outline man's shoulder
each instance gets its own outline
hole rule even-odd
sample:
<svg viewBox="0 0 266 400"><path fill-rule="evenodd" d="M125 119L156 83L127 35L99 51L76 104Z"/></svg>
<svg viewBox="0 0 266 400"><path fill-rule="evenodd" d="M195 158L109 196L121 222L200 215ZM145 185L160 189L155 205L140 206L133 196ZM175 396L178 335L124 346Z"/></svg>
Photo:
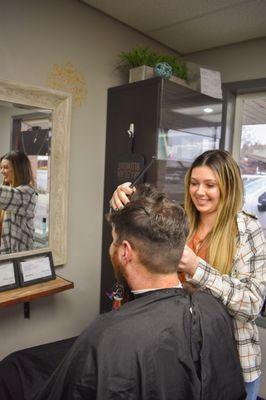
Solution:
<svg viewBox="0 0 266 400"><path fill-rule="evenodd" d="M202 290L195 290L197 291L193 292L191 296L192 300L193 303L201 305L205 305L211 307L218 308L222 307L222 308L226 309L225 307L219 299L215 298L212 294Z"/></svg>
<svg viewBox="0 0 266 400"><path fill-rule="evenodd" d="M99 340L106 340L119 334L121 338L124 334L134 337L135 335L142 334L142 327L146 325L151 327L157 324L157 322L163 319L167 319L167 315L177 316L179 313L182 314L185 307L189 311L190 297L185 290L179 289L174 293L168 292L152 294L138 298L125 304L117 311L112 311L99 315L87 328L87 332L90 333ZM169 316L169 321L173 320Z"/></svg>
<svg viewBox="0 0 266 400"><path fill-rule="evenodd" d="M191 298L192 303L194 308L198 309L198 311L203 318L205 327L208 325L208 320L213 322L216 321L216 324L223 325L228 325L232 326L232 319L227 310L225 306L220 299L215 298L212 294L204 291L199 290L194 292Z"/></svg>
<svg viewBox="0 0 266 400"><path fill-rule="evenodd" d="M100 314L85 328L84 333L88 334L91 332L97 332L98 336L94 334L93 335L94 338L100 338L101 335L105 335L105 336L118 326L129 323L127 321L132 321L139 314L131 315L133 310L133 313L137 302L134 301L126 304L121 307L120 310L114 310Z"/></svg>

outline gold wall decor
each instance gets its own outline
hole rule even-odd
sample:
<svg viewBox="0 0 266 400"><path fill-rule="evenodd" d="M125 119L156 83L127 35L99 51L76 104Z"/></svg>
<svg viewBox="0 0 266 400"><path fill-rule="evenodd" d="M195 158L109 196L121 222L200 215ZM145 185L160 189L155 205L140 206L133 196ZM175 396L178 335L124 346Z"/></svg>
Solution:
<svg viewBox="0 0 266 400"><path fill-rule="evenodd" d="M78 72L76 68L69 62L61 65L57 64L53 64L52 70L49 76L47 81L47 85L52 88L57 90L61 90L72 94L72 101L75 106L81 106L87 96L87 92L85 79L82 73Z"/></svg>

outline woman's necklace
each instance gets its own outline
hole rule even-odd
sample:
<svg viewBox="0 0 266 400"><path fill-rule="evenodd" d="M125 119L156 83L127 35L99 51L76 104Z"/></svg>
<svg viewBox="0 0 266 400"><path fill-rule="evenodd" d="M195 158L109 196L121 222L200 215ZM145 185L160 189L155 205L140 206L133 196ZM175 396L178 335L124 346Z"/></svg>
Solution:
<svg viewBox="0 0 266 400"><path fill-rule="evenodd" d="M192 243L195 254L198 255L198 254L203 247L204 246L205 238L201 239L199 235L196 233L194 236L193 241Z"/></svg>
<svg viewBox="0 0 266 400"><path fill-rule="evenodd" d="M200 226L199 225L198 229L195 234L193 240L193 244L194 252L198 255L207 245L206 240L208 235L210 231L208 231Z"/></svg>

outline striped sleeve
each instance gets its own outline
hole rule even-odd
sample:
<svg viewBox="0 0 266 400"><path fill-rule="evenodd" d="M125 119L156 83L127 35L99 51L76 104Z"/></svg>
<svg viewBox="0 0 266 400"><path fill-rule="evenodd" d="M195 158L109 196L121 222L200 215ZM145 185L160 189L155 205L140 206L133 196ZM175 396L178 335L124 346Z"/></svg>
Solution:
<svg viewBox="0 0 266 400"><path fill-rule="evenodd" d="M0 208L6 211L12 212L22 216L27 212L27 208L31 207L31 204L35 206L35 200L33 197L37 196L35 192L30 186L26 185L15 188L7 186L0 186Z"/></svg>

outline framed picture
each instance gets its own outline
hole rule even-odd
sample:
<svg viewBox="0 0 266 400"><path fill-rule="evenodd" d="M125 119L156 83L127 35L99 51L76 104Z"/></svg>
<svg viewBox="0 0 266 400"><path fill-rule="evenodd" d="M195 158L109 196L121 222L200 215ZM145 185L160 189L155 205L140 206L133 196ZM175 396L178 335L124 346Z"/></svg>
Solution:
<svg viewBox="0 0 266 400"><path fill-rule="evenodd" d="M53 260L51 251L46 253L35 255L26 256L16 259L17 266L20 284L20 286L26 286L45 281L51 280L56 278Z"/></svg>
<svg viewBox="0 0 266 400"><path fill-rule="evenodd" d="M16 288L19 286L19 282L18 273L16 266L13 260L7 260L0 263L0 291L3 291Z"/></svg>

